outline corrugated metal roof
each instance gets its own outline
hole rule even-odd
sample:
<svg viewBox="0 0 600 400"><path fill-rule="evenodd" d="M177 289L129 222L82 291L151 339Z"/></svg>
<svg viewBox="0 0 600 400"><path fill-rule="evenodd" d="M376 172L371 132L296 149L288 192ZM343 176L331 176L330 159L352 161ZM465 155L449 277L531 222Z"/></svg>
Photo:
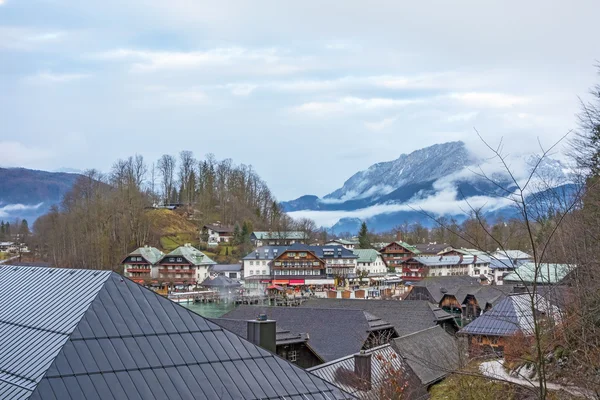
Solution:
<svg viewBox="0 0 600 400"><path fill-rule="evenodd" d="M149 246L145 246L136 249L128 255L131 256L141 256L147 261L152 264L156 264L165 254L157 248Z"/></svg>
<svg viewBox="0 0 600 400"><path fill-rule="evenodd" d="M397 381L394 383L401 387L406 383L406 387L402 393L402 398L411 399L419 399L428 398L427 392L420 382L418 378L408 365L388 343L368 350L363 353L371 355L371 378L372 388L368 390L363 390L361 379L355 373L355 355L351 355L323 364L308 369L308 371L316 375L361 399L367 399L378 400L382 398L388 398L384 395L392 396L386 390L385 383L393 379Z"/></svg>
<svg viewBox="0 0 600 400"><path fill-rule="evenodd" d="M422 264L426 266L446 266L477 264L485 264L489 263L489 259L486 259L478 256L476 260L474 256L417 256L412 258L412 260L415 260Z"/></svg>
<svg viewBox="0 0 600 400"><path fill-rule="evenodd" d="M76 400L83 399L241 399L270 398L336 399L351 398L336 387L227 331L185 308L112 272L51 269L50 276L57 276L48 284L47 268L30 268L26 271L3 267L0 271L0 284L11 289L1 292L0 303L2 335L1 369L11 371L0 378L0 399ZM3 351L6 337L13 341L8 343L9 353ZM18 351L27 353L23 358Z"/></svg>
<svg viewBox="0 0 600 400"><path fill-rule="evenodd" d="M533 312L531 302L532 297L528 294L520 294L506 297L490 310L486 312L459 331L459 333L473 335L500 336L510 336L520 332L526 335L532 335L534 326L533 319ZM536 294L535 299L535 309L554 318L559 318L559 310L543 297Z"/></svg>
<svg viewBox="0 0 600 400"><path fill-rule="evenodd" d="M67 340L111 273L110 271L101 271L45 268L45 267L0 266L0 333L1 342L0 361L0 398L8 398L8 392L15 398L27 398L34 389Z"/></svg>
<svg viewBox="0 0 600 400"><path fill-rule="evenodd" d="M242 265L240 264L215 264L210 267L210 270L214 272L232 272L241 271L242 269Z"/></svg>
<svg viewBox="0 0 600 400"><path fill-rule="evenodd" d="M540 284L553 284L561 282L565 277L577 267L575 265L565 264L551 264L547 263L537 264L537 280L536 277L536 263L525 263L518 266L515 270L504 277L504 281L518 282L527 284L532 283L535 281Z"/></svg>

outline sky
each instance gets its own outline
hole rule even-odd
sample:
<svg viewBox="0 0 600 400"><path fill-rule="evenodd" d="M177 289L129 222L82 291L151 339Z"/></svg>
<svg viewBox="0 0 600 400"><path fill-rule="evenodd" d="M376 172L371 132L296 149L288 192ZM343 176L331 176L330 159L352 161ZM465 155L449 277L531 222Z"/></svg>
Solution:
<svg viewBox="0 0 600 400"><path fill-rule="evenodd" d="M352 174L377 162L387 161L427 145L462 139L474 152L485 152L474 128L492 144L503 138L506 152L517 154L539 150L538 140L547 147L575 127L579 101L600 78L594 65L600 60L598 0L461 1L291 1L113 0L0 0L0 166L55 170L63 168L109 170L114 160L141 153L150 163L162 155L190 149L200 159L208 153L252 166L281 201L307 194L325 195L341 186Z"/></svg>

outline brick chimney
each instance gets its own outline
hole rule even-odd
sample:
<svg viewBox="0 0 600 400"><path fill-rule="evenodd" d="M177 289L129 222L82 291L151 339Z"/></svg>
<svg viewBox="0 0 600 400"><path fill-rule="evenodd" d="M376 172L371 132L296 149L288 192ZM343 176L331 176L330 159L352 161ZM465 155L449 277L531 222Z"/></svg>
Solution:
<svg viewBox="0 0 600 400"><path fill-rule="evenodd" d="M276 353L276 320L268 320L266 314L260 314L256 320L251 320L247 321L247 340L273 353Z"/></svg>
<svg viewBox="0 0 600 400"><path fill-rule="evenodd" d="M403 232L399 231L396 234L396 240L398 241L402 241L402 233Z"/></svg>
<svg viewBox="0 0 600 400"><path fill-rule="evenodd" d="M366 354L363 349L360 352L354 355L354 371L359 380L360 388L365 391L371 390L372 386L372 379L371 354Z"/></svg>

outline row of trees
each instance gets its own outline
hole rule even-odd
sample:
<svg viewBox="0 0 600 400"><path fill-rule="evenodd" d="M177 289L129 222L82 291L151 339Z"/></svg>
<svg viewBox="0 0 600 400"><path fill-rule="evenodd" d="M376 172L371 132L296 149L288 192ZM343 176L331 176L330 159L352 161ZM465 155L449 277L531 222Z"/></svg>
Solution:
<svg viewBox="0 0 600 400"><path fill-rule="evenodd" d="M7 221L0 220L0 241L6 241L17 240L24 241L28 238L30 234L30 230L26 219L15 219L12 223Z"/></svg>

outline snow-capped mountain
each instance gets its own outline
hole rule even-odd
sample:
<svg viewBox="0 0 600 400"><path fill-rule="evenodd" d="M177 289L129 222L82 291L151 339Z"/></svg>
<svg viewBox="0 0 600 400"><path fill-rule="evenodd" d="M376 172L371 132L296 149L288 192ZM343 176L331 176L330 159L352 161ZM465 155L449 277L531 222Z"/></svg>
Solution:
<svg viewBox="0 0 600 400"><path fill-rule="evenodd" d="M281 204L292 217L310 217L320 225L330 227L336 232L355 231L362 220L367 221L371 229L378 231L388 230L404 222L418 222L428 225L433 223L432 217L451 216L461 220L472 207L483 207L492 216L509 216L513 211L508 208L510 201L505 198L506 193L503 188L513 191L516 187L512 179L502 168L498 160L482 159L469 152L463 142L450 142L427 147L401 156L395 160L376 164L351 176L340 188L321 198L310 194ZM559 160L546 158L537 167L536 177L546 184L538 190L547 190L549 186L556 187L570 183L569 170ZM525 179L540 158L530 155L511 160L511 167L516 170L516 177ZM535 185L530 185L531 193L535 192Z"/></svg>

